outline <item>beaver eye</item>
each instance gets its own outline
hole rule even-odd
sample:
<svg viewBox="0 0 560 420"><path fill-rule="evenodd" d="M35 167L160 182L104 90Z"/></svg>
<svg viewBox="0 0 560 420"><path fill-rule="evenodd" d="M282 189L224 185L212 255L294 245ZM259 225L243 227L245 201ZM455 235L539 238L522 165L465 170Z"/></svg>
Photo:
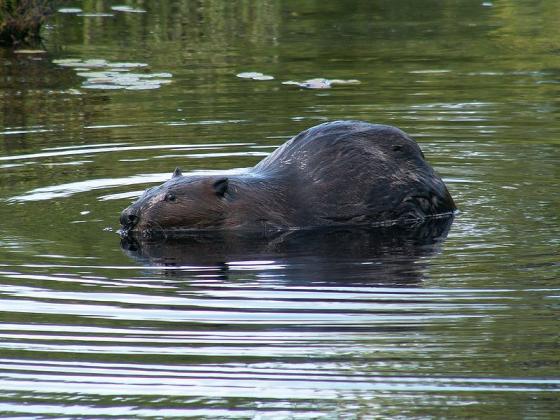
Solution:
<svg viewBox="0 0 560 420"><path fill-rule="evenodd" d="M174 202L176 201L176 197L175 194L171 193L167 193L165 196L164 200L170 202Z"/></svg>

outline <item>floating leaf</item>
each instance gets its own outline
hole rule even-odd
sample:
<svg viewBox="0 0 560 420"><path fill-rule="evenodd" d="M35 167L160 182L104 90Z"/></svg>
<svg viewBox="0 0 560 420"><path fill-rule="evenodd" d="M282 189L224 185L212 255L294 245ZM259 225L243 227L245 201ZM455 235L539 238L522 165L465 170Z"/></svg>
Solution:
<svg viewBox="0 0 560 420"><path fill-rule="evenodd" d="M130 6L124 5L119 5L117 6L112 6L111 9L115 11L121 12L134 13L144 13L147 11L146 10L138 8L134 8Z"/></svg>
<svg viewBox="0 0 560 420"><path fill-rule="evenodd" d="M21 49L19 50L15 50L14 53L19 54L43 54L47 52L44 50L37 50L25 49Z"/></svg>
<svg viewBox="0 0 560 420"><path fill-rule="evenodd" d="M58 60L52 61L60 66L69 67L94 68L98 68L105 67L107 63L106 60L95 59L83 61L78 59L76 60Z"/></svg>
<svg viewBox="0 0 560 420"><path fill-rule="evenodd" d="M295 85L303 88L310 89L327 89L331 88L333 84L347 85L358 84L362 83L358 80L354 79L345 80L339 79L334 79L314 78L302 82L292 81L288 81L282 82L282 84L289 85Z"/></svg>
<svg viewBox="0 0 560 420"><path fill-rule="evenodd" d="M76 74L79 76L89 78L109 77L113 77L112 76L111 72L92 72L87 71L83 72L80 72Z"/></svg>
<svg viewBox="0 0 560 420"><path fill-rule="evenodd" d="M262 74L264 73L256 72L241 72L243 73L238 73L236 76L240 78L252 79L255 80L273 80L274 78L273 76Z"/></svg>
<svg viewBox="0 0 560 420"><path fill-rule="evenodd" d="M142 90L157 89L161 87L162 86L158 84L142 83L138 83L140 84L136 84L126 87L126 90Z"/></svg>
<svg viewBox="0 0 560 420"><path fill-rule="evenodd" d="M82 61L79 59L67 58L69 59L56 59L52 61L55 64L59 64L76 63Z"/></svg>
<svg viewBox="0 0 560 420"><path fill-rule="evenodd" d="M89 78L87 81L88 84L109 84L113 83L113 80L114 79L105 77L106 78L99 77L101 78Z"/></svg>
<svg viewBox="0 0 560 420"><path fill-rule="evenodd" d="M123 89L124 87L125 86L121 86L112 84L85 84L81 86L86 89L99 89L110 90Z"/></svg>
<svg viewBox="0 0 560 420"><path fill-rule="evenodd" d="M362 83L358 80L356 79L343 80L339 79L333 79L329 81L331 84L350 85L358 84Z"/></svg>
<svg viewBox="0 0 560 420"><path fill-rule="evenodd" d="M58 9L59 14L60 13L73 14L81 13L83 10L79 8L62 8Z"/></svg>
<svg viewBox="0 0 560 420"><path fill-rule="evenodd" d="M314 79L310 79L306 81L302 82L300 86L311 89L326 89L331 88L331 81L327 79L316 78Z"/></svg>
<svg viewBox="0 0 560 420"><path fill-rule="evenodd" d="M101 59L89 59L82 62L87 65L103 66L107 65L107 60Z"/></svg>
<svg viewBox="0 0 560 420"><path fill-rule="evenodd" d="M108 13L81 13L76 16L85 17L114 17L114 14Z"/></svg>
<svg viewBox="0 0 560 420"><path fill-rule="evenodd" d="M66 67L73 67L75 68L83 65L83 63L79 62L64 62L62 63L58 63L59 66Z"/></svg>
<svg viewBox="0 0 560 420"><path fill-rule="evenodd" d="M243 73L239 73L235 76L242 78L252 78L256 75L262 75L262 73L250 72L241 72Z"/></svg>
<svg viewBox="0 0 560 420"><path fill-rule="evenodd" d="M162 84L166 84L171 83L172 73L132 73L129 69L147 67L147 63L139 63L119 62L113 63L103 59L91 59L83 61L79 59L59 59L52 62L64 67L73 67L76 71L77 75L86 79L83 83L82 87L88 89L121 89L138 90L155 89L160 88ZM91 71L95 69L99 69L102 71Z"/></svg>
<svg viewBox="0 0 560 420"><path fill-rule="evenodd" d="M253 80L259 80L263 81L272 80L274 79L274 77L269 75L264 75L260 76L257 76L253 77Z"/></svg>
<svg viewBox="0 0 560 420"><path fill-rule="evenodd" d="M165 79L150 79L146 80L144 79L140 81L140 83L145 84L167 84L171 83L171 80Z"/></svg>
<svg viewBox="0 0 560 420"><path fill-rule="evenodd" d="M113 82L118 85L128 86L135 85L135 84L140 82L138 78L130 77L116 77L112 78Z"/></svg>
<svg viewBox="0 0 560 420"><path fill-rule="evenodd" d="M146 78L171 78L173 74L169 73L153 73L151 74L142 74L141 77Z"/></svg>
<svg viewBox="0 0 560 420"><path fill-rule="evenodd" d="M149 65L145 63L133 63L121 62L117 62L115 63L109 63L110 66L116 68L131 68L142 67L146 67Z"/></svg>
<svg viewBox="0 0 560 420"><path fill-rule="evenodd" d="M138 79L144 77L144 75L139 73L132 73L127 70L125 71L121 71L117 69L116 68L117 71L114 70L116 69L112 69L104 73L113 77L132 77Z"/></svg>
<svg viewBox="0 0 560 420"><path fill-rule="evenodd" d="M303 88L312 89L326 89L331 88L331 82L327 79L310 79L302 82L290 81L282 82L282 84L289 85L295 85Z"/></svg>

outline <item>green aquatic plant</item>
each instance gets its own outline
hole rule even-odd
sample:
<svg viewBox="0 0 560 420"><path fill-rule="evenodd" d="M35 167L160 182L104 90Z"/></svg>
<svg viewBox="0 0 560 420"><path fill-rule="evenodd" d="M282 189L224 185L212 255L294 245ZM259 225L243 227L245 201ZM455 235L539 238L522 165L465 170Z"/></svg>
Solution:
<svg viewBox="0 0 560 420"><path fill-rule="evenodd" d="M28 43L39 39L40 28L52 10L51 5L52 1L46 0L0 0L0 44L9 44Z"/></svg>

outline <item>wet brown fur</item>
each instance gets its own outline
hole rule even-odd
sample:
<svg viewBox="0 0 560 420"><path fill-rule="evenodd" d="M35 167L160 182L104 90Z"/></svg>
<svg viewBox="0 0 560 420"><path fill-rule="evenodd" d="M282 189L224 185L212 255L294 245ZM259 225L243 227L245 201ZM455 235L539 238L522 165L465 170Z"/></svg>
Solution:
<svg viewBox="0 0 560 420"><path fill-rule="evenodd" d="M121 222L125 231L149 232L155 230L212 230L216 229L279 230L325 226L394 224L416 222L429 218L452 213L456 207L444 183L428 164L416 142L399 129L390 126L376 125L358 121L335 121L310 128L290 140L244 174L229 176L183 176L176 172L173 178L160 186L148 190L132 205L122 212ZM128 221L132 215L135 225Z"/></svg>

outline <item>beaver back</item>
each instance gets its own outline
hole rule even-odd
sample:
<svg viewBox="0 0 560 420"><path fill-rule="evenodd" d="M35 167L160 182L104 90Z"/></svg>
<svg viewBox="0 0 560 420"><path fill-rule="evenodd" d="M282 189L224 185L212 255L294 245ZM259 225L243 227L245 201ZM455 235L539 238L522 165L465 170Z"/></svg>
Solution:
<svg viewBox="0 0 560 420"><path fill-rule="evenodd" d="M308 204L301 213L313 213L313 224L364 223L422 218L455 210L455 205L443 182L426 161L417 143L404 132L392 126L371 124L359 121L337 121L319 125L306 130L290 140L254 167L252 171L289 183L295 200Z"/></svg>

